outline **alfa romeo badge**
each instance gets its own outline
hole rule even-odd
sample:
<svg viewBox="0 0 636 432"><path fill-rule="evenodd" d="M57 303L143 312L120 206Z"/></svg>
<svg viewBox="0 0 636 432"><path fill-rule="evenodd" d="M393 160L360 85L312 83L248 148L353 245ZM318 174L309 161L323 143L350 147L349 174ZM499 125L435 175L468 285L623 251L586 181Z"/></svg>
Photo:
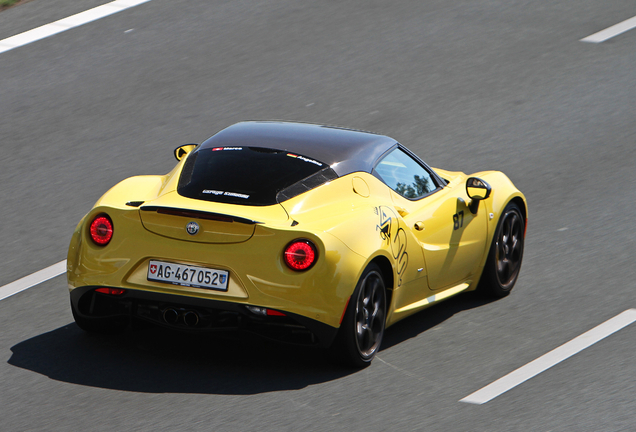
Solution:
<svg viewBox="0 0 636 432"><path fill-rule="evenodd" d="M191 221L193 222L189 222L186 226L186 230L188 234L193 235L197 234L199 230L199 225L195 222Z"/></svg>

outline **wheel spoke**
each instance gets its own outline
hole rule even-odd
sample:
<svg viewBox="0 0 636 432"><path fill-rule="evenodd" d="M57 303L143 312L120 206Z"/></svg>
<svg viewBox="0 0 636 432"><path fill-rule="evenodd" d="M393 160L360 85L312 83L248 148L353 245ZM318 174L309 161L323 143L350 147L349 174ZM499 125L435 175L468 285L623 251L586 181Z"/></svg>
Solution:
<svg viewBox="0 0 636 432"><path fill-rule="evenodd" d="M506 276L508 272L509 263L507 260L503 259L497 263L497 267L498 275L499 273L501 279L505 279Z"/></svg>
<svg viewBox="0 0 636 432"><path fill-rule="evenodd" d="M365 284L363 288L363 290L361 298L361 306L366 309L368 306L370 299L369 287Z"/></svg>
<svg viewBox="0 0 636 432"><path fill-rule="evenodd" d="M506 242L507 242L511 232L511 223L510 218L507 217L504 221L504 227L503 225L502 235L505 243Z"/></svg>
<svg viewBox="0 0 636 432"><path fill-rule="evenodd" d="M504 256L505 258L506 253L505 252L506 246L505 242L503 238L501 238L498 243L497 245L497 249L498 255L502 260Z"/></svg>
<svg viewBox="0 0 636 432"><path fill-rule="evenodd" d="M520 238L515 238L515 240L512 247L511 258L512 256L513 260L518 261L520 257L522 250L522 242L518 239Z"/></svg>
<svg viewBox="0 0 636 432"><path fill-rule="evenodd" d="M511 232L517 229L518 223L518 218L517 214L513 213L512 213L510 218L510 228Z"/></svg>
<svg viewBox="0 0 636 432"><path fill-rule="evenodd" d="M359 330L357 334L357 339L358 345L362 351L366 348L365 338L367 332L365 328L359 327Z"/></svg>
<svg viewBox="0 0 636 432"><path fill-rule="evenodd" d="M375 305L374 309L370 315L369 324L370 327L375 331L376 331L380 320L384 319L382 311L380 302L378 301L379 302Z"/></svg>
<svg viewBox="0 0 636 432"><path fill-rule="evenodd" d="M370 291L369 305L368 312L368 323L369 327L373 332L374 328L374 321L379 309L379 282L375 277L369 281Z"/></svg>

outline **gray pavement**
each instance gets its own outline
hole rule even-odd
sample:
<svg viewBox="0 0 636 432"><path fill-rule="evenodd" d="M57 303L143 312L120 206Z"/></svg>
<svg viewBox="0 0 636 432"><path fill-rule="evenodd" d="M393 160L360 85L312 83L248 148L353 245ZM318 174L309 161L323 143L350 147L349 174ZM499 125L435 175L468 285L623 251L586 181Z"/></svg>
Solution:
<svg viewBox="0 0 636 432"><path fill-rule="evenodd" d="M376 131L397 138L433 166L468 172L502 169L528 197L530 217L522 274L512 295L488 304L468 294L429 309L390 328L378 358L368 369L354 373L329 366L322 352L267 344L262 341L165 336L144 329L119 339L85 336L72 322L64 277L59 277L0 302L0 349L6 361L0 363L0 430L414 430L447 431L624 431L634 430L636 367L633 362L636 327L630 326L480 407L457 402L462 398L636 304L635 279L636 230L631 227L636 196L634 148L636 29L601 44L581 43L579 39L636 15L636 6L627 0L538 2L485 0L469 1L253 1L157 0L0 55L0 286L63 260L74 225L105 190L130 175L166 173L173 165L172 149L181 143L200 142L225 126L244 119L281 119L328 123ZM0 39L99 5L104 1L37 0L0 13Z"/></svg>

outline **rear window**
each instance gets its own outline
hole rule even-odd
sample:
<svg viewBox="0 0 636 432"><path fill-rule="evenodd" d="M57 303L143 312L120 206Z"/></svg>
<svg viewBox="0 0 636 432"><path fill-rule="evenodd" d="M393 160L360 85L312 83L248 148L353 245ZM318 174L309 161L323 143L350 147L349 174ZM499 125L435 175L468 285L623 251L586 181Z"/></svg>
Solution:
<svg viewBox="0 0 636 432"><path fill-rule="evenodd" d="M337 177L329 166L317 160L297 154L279 150L251 147L218 147L216 148L200 148L188 156L181 174L177 190L180 195L190 198L215 202L248 205L271 205L289 198ZM301 187L306 184L311 187Z"/></svg>

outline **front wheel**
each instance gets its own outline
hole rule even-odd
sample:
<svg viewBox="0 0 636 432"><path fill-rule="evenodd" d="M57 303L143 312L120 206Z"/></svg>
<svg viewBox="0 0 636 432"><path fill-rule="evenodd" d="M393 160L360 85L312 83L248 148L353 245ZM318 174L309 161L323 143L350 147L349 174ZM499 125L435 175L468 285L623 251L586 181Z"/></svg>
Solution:
<svg viewBox="0 0 636 432"><path fill-rule="evenodd" d="M356 367L365 367L369 365L379 350L384 332L386 320L386 295L385 286L381 271L377 265L371 263L363 273L350 300L334 346L337 356L347 364Z"/></svg>
<svg viewBox="0 0 636 432"><path fill-rule="evenodd" d="M498 223L478 289L483 294L494 297L503 297L509 294L515 284L519 274L524 249L525 222L521 211L517 205L511 202L506 206Z"/></svg>

